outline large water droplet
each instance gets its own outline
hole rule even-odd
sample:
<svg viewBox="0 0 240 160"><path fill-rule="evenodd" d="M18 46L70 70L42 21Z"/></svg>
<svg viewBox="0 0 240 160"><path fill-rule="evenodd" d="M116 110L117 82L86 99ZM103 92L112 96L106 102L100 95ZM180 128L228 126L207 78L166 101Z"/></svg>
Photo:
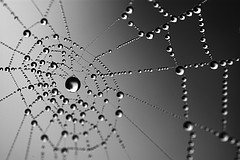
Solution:
<svg viewBox="0 0 240 160"><path fill-rule="evenodd" d="M74 76L70 77L66 80L65 85L66 89L70 92L74 92L73 93L78 91L80 89L81 85L81 84L80 80L76 77L72 77Z"/></svg>

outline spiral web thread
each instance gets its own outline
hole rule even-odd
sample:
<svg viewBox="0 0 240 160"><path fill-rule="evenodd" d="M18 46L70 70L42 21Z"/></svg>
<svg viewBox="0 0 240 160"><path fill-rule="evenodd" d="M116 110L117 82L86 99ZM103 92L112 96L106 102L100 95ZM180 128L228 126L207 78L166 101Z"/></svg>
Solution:
<svg viewBox="0 0 240 160"><path fill-rule="evenodd" d="M178 158L171 155L159 144L158 144L139 126L128 115L121 107L121 101L126 97L139 102L158 111L166 114L183 122L183 127L189 136L188 146L186 150L186 159L194 159L194 142L197 134L195 128L202 130L215 136L221 141L233 145L236 149L236 159L240 159L240 143L238 139L228 134L226 130L227 125L228 79L228 70L235 62L239 62L239 58L220 60L221 61L214 60L213 56L210 52L205 33L204 22L201 8L208 1L206 0L194 6L187 11L177 16L173 15L163 8L157 1L149 0L150 5L162 15L169 18L169 21L157 27L151 31L143 31L130 19L134 14L134 0L131 0L121 15L111 25L98 35L89 43L83 47L72 40L66 17L62 0L51 0L45 13L42 13L35 1L31 0L34 6L42 16L42 19L33 24L28 28L5 1L1 0L1 10L6 9L22 27L23 33L16 46L10 46L0 40L0 44L8 49L11 56L8 66L0 68L0 72L6 72L12 79L17 89L4 96L0 100L0 104L12 96L19 94L23 103L25 108L22 112L22 120L20 122L5 159L10 160L18 140L20 134L24 129L23 125L26 123L26 119L31 119L30 130L26 144L27 148L22 147L25 160L30 159L32 144L34 133L37 129L42 135L38 138L42 141L40 150L40 159L47 159L48 150L52 151L53 155L52 159L69 159L71 154L76 159L80 159L82 153L87 153L87 159L94 158L94 151L102 147L106 155L100 159L116 159L109 155L108 144L114 136L118 141L118 144L124 152L128 160L132 159L124 142L124 138L118 132L118 121L124 118L130 123L154 145L164 155L166 159L174 160ZM189 117L189 112L186 70L190 68L201 68L206 67L216 70L220 67L224 68L223 78L222 99L222 130L218 131L193 121ZM174 70L181 79L182 96L184 116L173 113L164 108L160 107L121 90L115 77L117 76L167 71ZM134 41L139 41L143 38L152 39L159 34L165 34L165 39L168 44L166 51L174 62L175 66L143 69L116 72L112 72L101 59L110 54L114 54L115 50L120 50L128 45L134 45ZM173 23L177 23L193 16L198 16L201 37L200 41L203 45L203 51L210 61L197 64L179 65L173 51L173 47L171 41L170 27ZM138 33L135 37L107 51L96 56L87 49L114 26L120 21L127 21L129 27L135 28ZM74 93L75 97L67 97L59 88L59 83L55 80L57 76L64 80L71 76L78 76L79 74L83 75L81 79L81 85L84 89L83 93ZM67 37L62 36L57 33L52 25L48 15L51 11L53 4L58 5L61 11L61 17L64 23ZM52 33L42 38L34 34L32 29L39 25L45 25ZM57 143L53 142L50 134L48 130L57 125L61 131ZM34 43L27 52L20 51L19 48L26 39L31 39ZM40 117L50 113L52 115L46 128L42 128ZM24 86L20 86L15 74L18 70L29 85ZM22 56L22 65L14 67L13 62L16 55ZM104 111L107 107L111 107L114 111L115 116L112 120ZM34 101L28 102L25 91L31 92L35 97ZM99 142L92 145L90 135L95 133ZM38 103L40 103L42 109L37 114L33 113ZM102 122L107 128L107 135L99 127ZM41 52L34 58L33 53L36 48L41 48ZM61 61L54 60L54 54L60 55ZM94 114L95 120L87 118L89 114ZM48 45L48 40L54 40L55 43ZM84 139L84 145L79 144L80 139ZM92 60L87 60L84 55L90 56ZM66 63L66 59L70 61L70 65ZM115 100L111 95L115 95ZM68 146L65 141L69 141Z"/></svg>

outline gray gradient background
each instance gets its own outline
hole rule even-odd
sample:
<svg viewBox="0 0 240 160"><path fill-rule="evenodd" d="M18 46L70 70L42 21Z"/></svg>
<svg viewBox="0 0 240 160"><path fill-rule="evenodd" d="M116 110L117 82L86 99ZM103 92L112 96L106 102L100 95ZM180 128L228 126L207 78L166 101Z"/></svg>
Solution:
<svg viewBox="0 0 240 160"><path fill-rule="evenodd" d="M183 160L186 156L189 137L182 127L183 122L127 97L121 103L124 113L133 121L174 159ZM240 12L239 7L240 3L236 0L209 0L203 7L202 12L205 22L207 41L214 59L219 60L239 57L239 43L240 33L239 26ZM72 39L82 46L86 45L113 22L122 13L129 1L111 0L64 0L63 3ZM190 118L194 121L219 131L221 130L221 115L222 67L215 71L207 67L202 68L185 70L188 80L187 87L189 92ZM116 76L121 90L179 115L183 115L181 96L181 78L175 75L174 70L164 72L158 72L128 75ZM173 62L165 51L167 44L164 39L164 35L160 34L150 41L144 38L116 51L112 54L101 59L112 71L133 70L166 66L174 66ZM172 44L179 64L191 64L209 61L208 57L204 53L201 47L197 16L193 16L182 22L171 25ZM160 151L124 117L118 121L118 131L132 160L167 160L166 156ZM5 159L23 115L25 107L19 94L15 95L0 103L1 110L0 115L0 159ZM197 135L195 146L194 158L208 160L216 159L221 160L231 159L235 157L236 149L229 144L220 142L217 138L201 130L196 129ZM229 68L229 110L227 130L230 135L239 138L240 134L239 124L240 120L239 99L239 62ZM96 41L88 50L97 55L126 41L136 36L137 32L132 28L127 26L127 21L121 21ZM147 1L136 1L134 5L135 9L132 19L143 31L148 31L164 23L168 20L158 13ZM1 5L0 10L0 40L15 47L22 34L22 28ZM30 0L10 0L6 1L27 27L42 18ZM11 155L11 159L24 159L30 128L30 119L27 118ZM160 0L161 5L173 14L178 15L201 1L194 1ZM56 31L62 35L66 36L59 5L55 2L48 18ZM0 76L0 83L1 87L0 98L5 96L15 90L16 88L9 74L1 71ZM118 160L127 159L126 155L115 138L111 138L108 145L110 159ZM29 159L40 159L40 133L37 129L33 135ZM7 66L12 52L0 45L0 66ZM104 151L102 148L92 152L92 159L107 159ZM39 37L43 36L51 32L39 25L32 29ZM49 2L45 0L34 0L40 9L44 12ZM34 42L32 39L24 42L19 49L27 51ZM21 86L27 85L20 72L13 73ZM21 57L16 56L12 66L19 66ZM51 131L50 138L54 138L54 134L60 135L59 128ZM24 94L29 101L34 99L27 90ZM53 158L53 154L48 145L47 157ZM86 159L86 153L79 153L79 159ZM36 108L35 114L42 109L40 103ZM39 123L46 127L45 117ZM47 120L52 115L46 115Z"/></svg>

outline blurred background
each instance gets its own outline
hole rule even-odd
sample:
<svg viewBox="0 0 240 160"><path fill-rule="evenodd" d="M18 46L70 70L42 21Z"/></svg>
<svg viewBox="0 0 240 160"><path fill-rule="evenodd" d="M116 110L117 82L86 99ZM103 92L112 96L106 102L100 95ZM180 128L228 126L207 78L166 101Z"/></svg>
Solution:
<svg viewBox="0 0 240 160"><path fill-rule="evenodd" d="M182 99L181 76L177 76L174 69L166 71L139 74L135 71L151 68L166 67L174 67L174 62L166 51L168 44L164 38L166 33L155 34L152 40L142 38L118 50L114 49L119 45L138 36L138 30L128 26L128 20L121 20L108 30L103 33L124 11L130 2L126 0L63 0L63 7L72 39L81 46L86 46L101 33L103 34L86 49L95 56L112 49L112 53L101 58L102 62L113 72L124 71L133 71L133 74L114 76L121 90L128 94L183 117L184 112L182 108L183 104ZM170 159L153 144L158 145L174 159L182 160L186 159L189 136L182 126L184 121L175 118L152 107L127 96L118 104L114 92L110 92L105 96L116 106L120 105L124 114L130 119L123 117L118 120L116 129L126 147L126 152L113 134L107 144L107 149L110 159L118 160L123 159L128 159L128 153L132 160L164 160ZM238 0L208 0L202 7L202 15L205 23L207 43L214 60L234 59L239 57L240 27L240 13ZM187 78L188 100L190 108L189 114L191 120L218 131L222 129L221 117L223 67L213 70L206 66L202 68L191 68L184 70ZM170 26L171 41L178 64L182 65L209 62L209 57L204 52L200 38L198 16L194 15ZM26 107L19 92L0 102L0 131L0 159L6 158L16 135ZM196 134L194 159L215 160L235 159L237 148L228 143L224 143L214 136L195 127ZM240 80L239 71L240 63L234 62L233 66L228 66L229 71L228 86L228 98L227 133L235 138L240 139L239 123L240 119L239 100ZM133 4L134 11L130 18L143 32L148 32L169 21L169 17L167 18L154 9L152 4L145 0L135 0ZM27 0L4 0L7 4L28 28L42 18L38 9L44 14L49 4L49 0ZM24 29L1 3L0 10L0 41L5 43L14 48L21 37ZM31 126L31 118L26 117L11 154L10 159L24 159L27 148ZM200 0L189 1L185 0L158 0L162 7L174 15L182 14L201 2ZM52 5L47 17L56 32L63 37L67 37L67 34L59 2L55 0ZM9 72L0 71L0 98L5 97L17 89ZM41 133L38 129L34 129L28 159L37 160L41 159L42 143L40 139ZM101 147L91 152L92 157L88 158L88 153L79 151L78 156L74 156L74 151L70 151L66 159L108 159L104 149ZM0 45L0 68L8 66L13 52L7 47ZM30 29L37 37L44 37L52 33L47 27L39 24ZM48 132L49 137L55 144L61 134L61 129L55 124ZM23 41L19 48L24 53L28 52L36 40L30 38ZM19 86L28 86L26 80L20 71L14 71L13 75ZM75 94L69 94L64 87L64 79L60 77L55 77L60 91L69 97L76 98ZM45 129L52 115L47 113L39 117L38 122ZM88 139L91 147L100 142L100 138L90 131ZM114 109L108 104L103 114L114 122ZM50 144L45 145L45 159L54 159L54 155ZM28 90L24 90L23 95L30 104L37 96ZM20 67L24 56L16 54L12 63L13 67ZM46 104L38 102L31 111L36 114L45 108ZM108 126L102 124L99 128L103 135L107 135L109 131ZM90 62L94 59L84 52L77 49L75 50ZM86 100L93 101L85 95L83 86L78 93ZM32 82L37 82L33 73L26 72ZM36 47L31 54L35 57L42 49ZM85 139L79 139L79 146L87 146ZM86 73L75 73L81 81ZM86 82L90 87L95 88L94 84L88 78ZM63 144L72 146L71 137ZM106 78L109 85L114 86L111 78ZM79 65L75 65L77 71L83 69ZM56 56L54 61L59 62L60 58ZM58 158L62 160L62 156L58 152ZM153 143L149 140L146 135L152 139ZM96 67L102 69L96 62ZM66 72L72 73L65 67ZM69 60L65 63L69 66ZM81 62L85 66L89 65ZM69 130L73 127L69 125ZM51 40L48 45L52 44ZM139 128L146 134L142 133Z"/></svg>

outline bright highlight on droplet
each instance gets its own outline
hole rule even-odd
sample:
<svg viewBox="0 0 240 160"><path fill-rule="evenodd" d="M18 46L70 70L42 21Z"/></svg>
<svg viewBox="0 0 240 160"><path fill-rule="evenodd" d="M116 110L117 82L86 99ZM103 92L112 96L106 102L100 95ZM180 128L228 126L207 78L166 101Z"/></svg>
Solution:
<svg viewBox="0 0 240 160"><path fill-rule="evenodd" d="M81 85L81 84L80 80L76 77L72 77L74 76L70 77L66 80L65 85L65 86L68 91L73 93L78 91L80 89Z"/></svg>

